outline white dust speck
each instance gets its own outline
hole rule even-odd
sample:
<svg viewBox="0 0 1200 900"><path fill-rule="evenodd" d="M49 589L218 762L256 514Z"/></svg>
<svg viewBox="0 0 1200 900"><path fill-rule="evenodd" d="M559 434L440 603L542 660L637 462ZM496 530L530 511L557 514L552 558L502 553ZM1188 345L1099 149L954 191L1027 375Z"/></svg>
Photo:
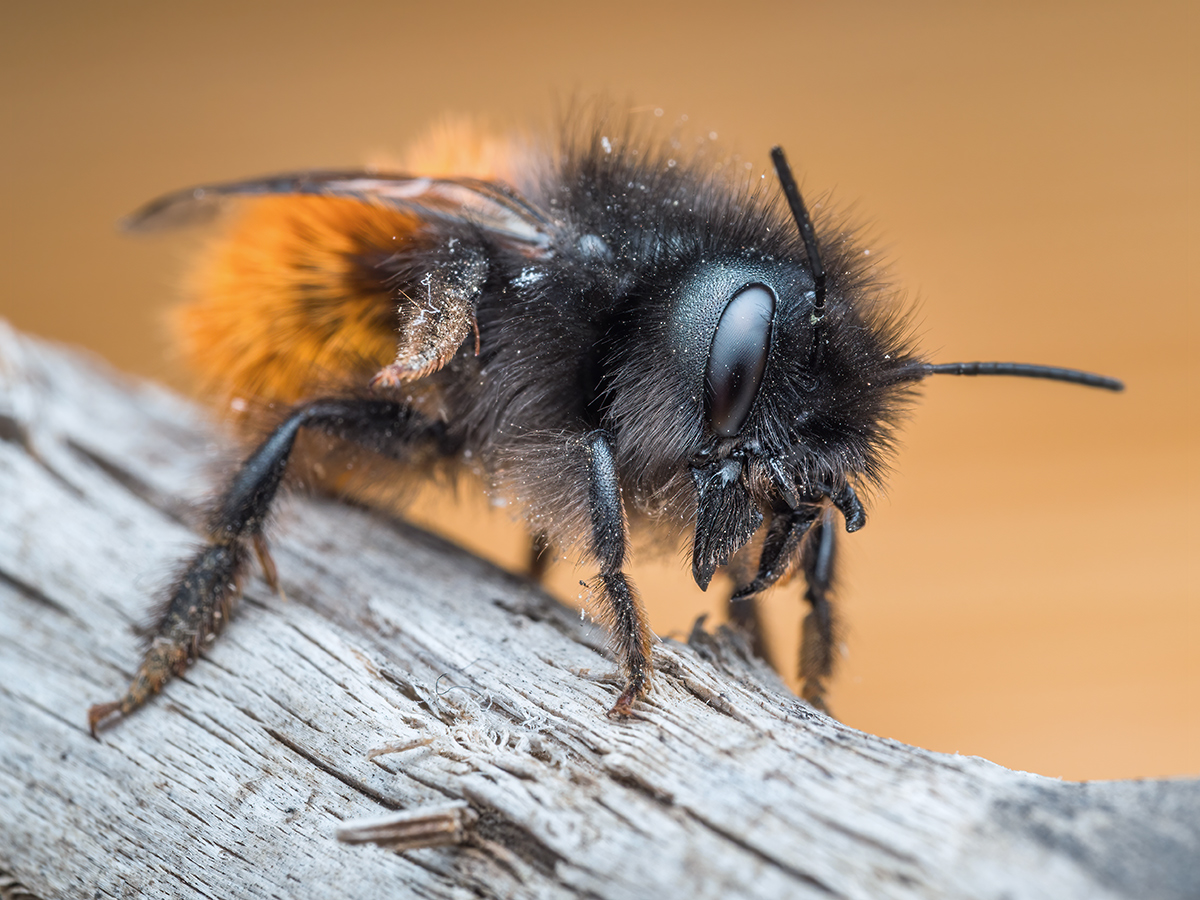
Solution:
<svg viewBox="0 0 1200 900"><path fill-rule="evenodd" d="M512 287L519 289L526 288L536 284L544 279L545 274L534 267L529 267L522 270L520 274L512 281Z"/></svg>
<svg viewBox="0 0 1200 900"><path fill-rule="evenodd" d="M602 136L600 140L602 148L606 154L611 154L612 150L611 140L606 136Z"/></svg>

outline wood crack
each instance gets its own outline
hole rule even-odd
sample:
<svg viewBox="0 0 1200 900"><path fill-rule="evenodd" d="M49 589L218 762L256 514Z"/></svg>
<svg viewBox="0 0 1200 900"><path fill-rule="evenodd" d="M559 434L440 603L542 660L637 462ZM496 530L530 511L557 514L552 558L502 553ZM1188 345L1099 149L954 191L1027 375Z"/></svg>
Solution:
<svg viewBox="0 0 1200 900"><path fill-rule="evenodd" d="M41 590L7 571L0 569L0 584L6 585L19 594L25 599L50 609L62 615L78 622L78 619L70 609Z"/></svg>
<svg viewBox="0 0 1200 900"><path fill-rule="evenodd" d="M0 440L17 446L58 484L76 498L83 499L85 494L73 483L48 463L33 443L32 436L25 422L7 414L0 413Z"/></svg>
<svg viewBox="0 0 1200 900"><path fill-rule="evenodd" d="M553 877L557 864L564 858L539 839L529 830L516 822L499 810L480 801L468 788L464 793L479 817L473 831L481 838L500 845L545 876Z"/></svg>
<svg viewBox="0 0 1200 900"><path fill-rule="evenodd" d="M743 837L717 825L691 809L684 809L691 819L762 861L784 872L790 877L803 883L825 894L835 897L846 897L842 893L835 890L815 876L788 864L767 853Z"/></svg>
<svg viewBox="0 0 1200 900"><path fill-rule="evenodd" d="M268 727L263 730L274 739L322 771L336 779L346 786L388 809L397 810L403 809L404 805L385 795L356 778L341 771L335 766L275 729Z"/></svg>
<svg viewBox="0 0 1200 900"><path fill-rule="evenodd" d="M194 510L192 506L184 501L160 491L125 467L108 459L73 439L67 439L66 446L83 460L99 469L135 497L179 524L192 530L195 523L188 519L193 518Z"/></svg>

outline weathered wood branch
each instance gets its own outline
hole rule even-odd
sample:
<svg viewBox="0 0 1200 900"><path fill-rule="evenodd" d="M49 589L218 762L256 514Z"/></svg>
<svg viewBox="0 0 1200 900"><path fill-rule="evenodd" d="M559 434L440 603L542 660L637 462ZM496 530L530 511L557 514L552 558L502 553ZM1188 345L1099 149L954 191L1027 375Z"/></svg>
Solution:
<svg viewBox="0 0 1200 900"><path fill-rule="evenodd" d="M612 721L604 716L619 690L601 633L534 587L413 528L364 511L321 500L294 500L283 511L274 550L288 601L252 580L235 623L194 668L147 708L93 740L85 729L87 705L117 696L138 660L133 627L180 557L196 542L188 509L204 492L220 442L191 405L161 389L123 379L96 362L15 334L0 324L0 885L12 878L39 897L725 897L1194 897L1200 895L1200 781L1067 783L1004 769L984 760L932 753L854 731L805 707L730 634L696 631L687 645L666 640L656 648L657 682L637 721ZM408 834L453 845L401 851L336 839L349 820L409 810Z"/></svg>

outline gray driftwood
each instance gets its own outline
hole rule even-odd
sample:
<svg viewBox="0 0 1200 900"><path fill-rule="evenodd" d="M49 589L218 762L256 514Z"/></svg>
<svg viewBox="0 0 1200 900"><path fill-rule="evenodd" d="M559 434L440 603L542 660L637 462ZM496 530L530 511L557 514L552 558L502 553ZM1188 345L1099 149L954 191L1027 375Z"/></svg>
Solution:
<svg viewBox="0 0 1200 900"><path fill-rule="evenodd" d="M805 707L730 634L696 631L687 644L665 641L656 648L657 686L634 722L604 717L618 691L603 635L535 587L407 525L330 501L293 499L282 512L274 548L287 601L253 578L234 624L199 664L142 712L91 739L84 724L87 705L113 698L126 685L139 654L134 628L179 558L195 545L192 509L226 447L191 405L159 388L122 378L97 362L13 333L0 327L0 895L43 897L764 897L1200 897L1200 781L1073 784L1004 769L982 759L936 754L852 730ZM409 820L391 830L437 846L394 852L352 820L399 814Z"/></svg>

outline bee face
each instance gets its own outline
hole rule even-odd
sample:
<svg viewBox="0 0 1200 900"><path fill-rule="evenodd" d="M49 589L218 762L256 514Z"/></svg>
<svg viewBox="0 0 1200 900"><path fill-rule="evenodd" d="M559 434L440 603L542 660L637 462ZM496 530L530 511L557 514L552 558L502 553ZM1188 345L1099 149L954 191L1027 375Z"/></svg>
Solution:
<svg viewBox="0 0 1200 900"><path fill-rule="evenodd" d="M637 488L644 494L680 493L670 487L677 476L692 482L691 470L734 459L746 463L741 479L756 506L766 509L783 497L814 493L822 486L877 480L883 470L890 431L908 401L912 383L901 373L917 359L904 337L903 326L880 316L890 297L861 288L848 303L836 282L819 328L814 321L815 284L801 248L782 258L750 253L702 262L671 278L657 300L637 298L635 319L624 334L612 368L615 381L609 411L627 472L635 473Z"/></svg>
<svg viewBox="0 0 1200 900"><path fill-rule="evenodd" d="M1005 363L929 364L913 349L893 297L878 283L844 229L813 226L781 151L771 153L784 199L725 175L709 156L679 161L672 146L601 122L569 138L556 153L531 150L511 162L512 180L423 177L420 173L308 172L185 190L150 203L130 219L134 228L175 220L235 196L255 197L244 222L212 258L201 296L186 312L192 355L223 396L291 410L234 476L209 521L210 544L191 561L164 604L152 649L125 697L90 711L92 728L114 712L129 713L181 669L222 622L253 557L272 575L263 529L300 430L314 430L413 468L432 458L482 471L494 491L517 495L538 543L579 546L599 572L591 584L627 680L612 710L625 715L651 683L651 632L635 590L624 574L630 511L692 530L692 574L701 586L761 529L757 573L733 592L729 615L764 649L753 599L793 568L805 573L812 612L805 623L804 695L819 706L833 662L832 592L836 514L852 532L866 521L856 490L881 481L894 427L915 384L932 373L1032 375L1118 389L1119 383L1085 373Z"/></svg>

